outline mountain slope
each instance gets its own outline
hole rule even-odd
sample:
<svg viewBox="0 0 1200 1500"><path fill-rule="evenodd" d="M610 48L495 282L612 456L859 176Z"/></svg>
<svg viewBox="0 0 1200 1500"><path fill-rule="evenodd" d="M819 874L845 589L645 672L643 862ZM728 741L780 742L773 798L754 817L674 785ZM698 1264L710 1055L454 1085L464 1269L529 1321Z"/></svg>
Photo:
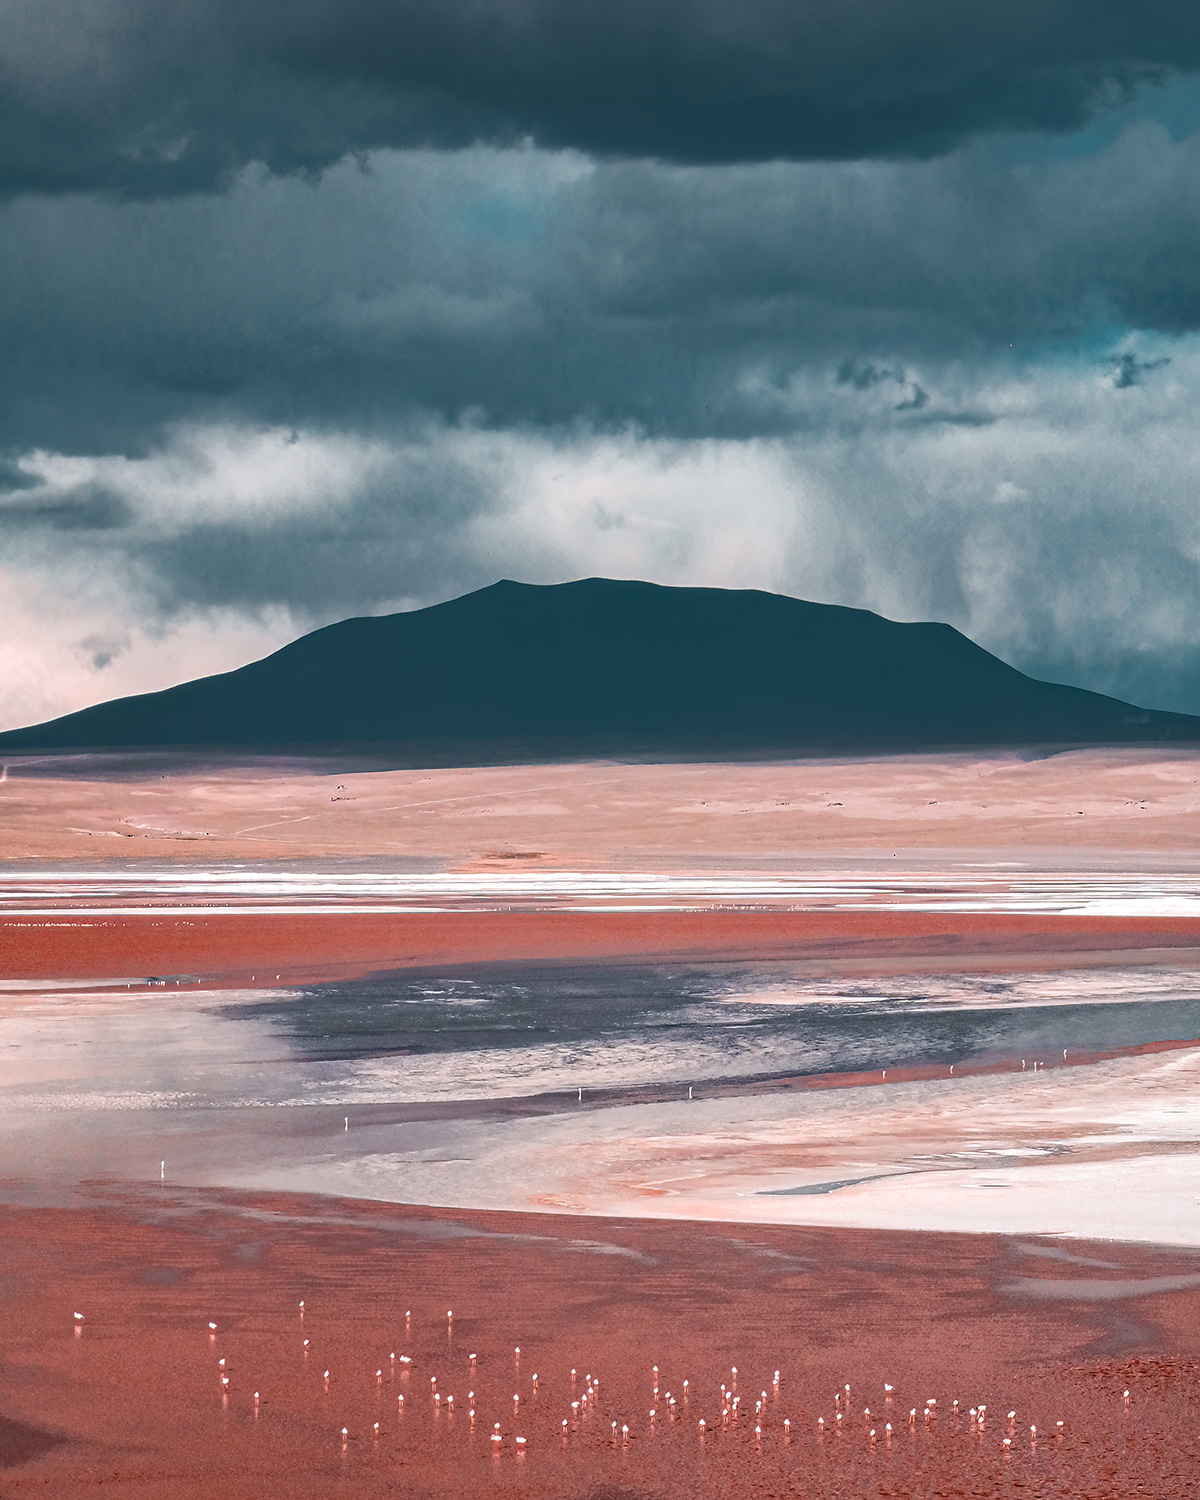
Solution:
<svg viewBox="0 0 1200 1500"><path fill-rule="evenodd" d="M866 750L981 744L1117 743L1163 739L1200 740L1200 718L1139 709L1102 695L1029 679L944 624L898 624L868 612L753 591L671 588L636 582L590 579L550 587L505 581L442 605L386 617L350 619L307 635L258 663L159 692L108 702L35 727L0 734L0 749L160 746L452 745L487 756L501 746L538 753Z"/></svg>

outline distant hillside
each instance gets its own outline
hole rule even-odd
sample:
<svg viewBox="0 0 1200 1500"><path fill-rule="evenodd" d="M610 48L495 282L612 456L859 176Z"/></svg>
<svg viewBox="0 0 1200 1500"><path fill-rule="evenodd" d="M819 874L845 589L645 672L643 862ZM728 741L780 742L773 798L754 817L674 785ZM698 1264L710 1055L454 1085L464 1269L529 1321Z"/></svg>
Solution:
<svg viewBox="0 0 1200 1500"><path fill-rule="evenodd" d="M0 749L166 746L272 747L385 745L485 759L580 753L722 754L878 750L994 744L1050 745L1200 739L1200 718L1140 709L1098 694L1028 679L943 623L899 624L860 610L811 603L763 592L661 587L645 583L591 579L550 587L504 581L446 604L381 618L356 618L313 632L257 663L152 694L116 700L37 726L0 735Z"/></svg>

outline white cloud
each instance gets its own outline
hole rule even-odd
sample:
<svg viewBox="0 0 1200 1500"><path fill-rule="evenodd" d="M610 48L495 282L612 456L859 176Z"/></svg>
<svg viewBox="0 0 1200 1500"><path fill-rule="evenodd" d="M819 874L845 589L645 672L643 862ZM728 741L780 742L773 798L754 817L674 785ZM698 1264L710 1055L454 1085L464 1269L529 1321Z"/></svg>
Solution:
<svg viewBox="0 0 1200 1500"><path fill-rule="evenodd" d="M279 648L303 629L286 609L270 609L255 617L229 610L213 610L174 621L166 628L139 620L138 602L98 582L92 589L83 588L77 575L65 580L6 569L0 572L0 726L7 728L40 722L105 699L154 690L182 681L235 667Z"/></svg>
<svg viewBox="0 0 1200 1500"><path fill-rule="evenodd" d="M387 445L355 435L303 433L282 427L250 428L229 424L205 425L180 424L168 431L162 444L144 457L68 455L34 451L21 458L18 468L37 485L37 504L49 507L95 489L119 496L134 513L141 535L149 528L168 533L196 523L236 522L249 527L276 523L288 516L339 508L388 464L393 452ZM15 502L25 503L30 491L16 491Z"/></svg>
<svg viewBox="0 0 1200 1500"><path fill-rule="evenodd" d="M806 515L809 488L790 462L785 445L769 440L650 440L635 433L597 436L583 432L572 439L510 437L508 463L513 475L511 504L498 515L482 517L475 528L479 546L490 553L528 560L544 577L574 577L589 574L643 578L661 583L783 589L787 582L786 554Z"/></svg>

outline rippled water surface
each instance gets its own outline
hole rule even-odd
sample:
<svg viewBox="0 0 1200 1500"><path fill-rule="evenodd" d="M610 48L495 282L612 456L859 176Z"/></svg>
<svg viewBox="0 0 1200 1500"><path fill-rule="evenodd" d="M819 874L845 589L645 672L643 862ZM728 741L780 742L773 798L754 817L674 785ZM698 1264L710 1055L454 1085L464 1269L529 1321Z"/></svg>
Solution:
<svg viewBox="0 0 1200 1500"><path fill-rule="evenodd" d="M782 964L685 966L486 966L272 990L214 991L195 986L56 988L9 982L0 994L0 1196L59 1202L117 1179L296 1190L463 1206L573 1206L593 1195L603 1211L640 1211L650 1194L698 1193L700 1215L862 1215L900 1227L981 1227L979 1193L948 1200L951 1187L1021 1186L992 1227L1200 1239L1194 1195L1195 1051L1068 1069L1035 1066L1200 1037L1200 971L1137 968L994 975L925 975L847 980L815 977ZM883 1088L791 1090L772 1079L896 1069ZM1060 1162L1072 1178L1021 1177L1029 1161ZM988 1075L949 1076L954 1063L999 1063ZM1117 1181L1125 1218L1115 1227L1108 1209ZM1080 1150L1116 1154L1091 1166L1070 1154ZM1159 1149L1152 1171L1125 1156ZM931 1070L925 1081L903 1082L906 1066Z"/></svg>
<svg viewBox="0 0 1200 1500"><path fill-rule="evenodd" d="M0 1100L60 1108L257 1103L377 1104L490 1099L582 1090L620 1090L965 1062L1038 1061L1200 1037L1200 973L1149 968L1011 975L912 976L846 981L805 977L776 964L757 967L478 967L466 972L397 974L286 990L223 992L179 988L150 992L8 989L8 1012L0 1029Z"/></svg>
<svg viewBox="0 0 1200 1500"><path fill-rule="evenodd" d="M605 1087L614 1088L1015 1058L1046 1061L1069 1051L1090 1052L1200 1037L1200 974L1137 970L1011 976L918 976L846 983L797 977L779 969L496 969L449 977L403 975L328 985L223 1007L225 1016L267 1021L307 1065L408 1100Z"/></svg>

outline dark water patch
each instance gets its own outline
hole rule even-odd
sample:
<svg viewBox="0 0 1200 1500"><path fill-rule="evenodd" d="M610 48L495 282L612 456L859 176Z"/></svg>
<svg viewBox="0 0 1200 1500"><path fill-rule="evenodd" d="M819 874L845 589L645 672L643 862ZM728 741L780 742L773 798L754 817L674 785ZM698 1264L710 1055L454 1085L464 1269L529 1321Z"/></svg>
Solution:
<svg viewBox="0 0 1200 1500"><path fill-rule="evenodd" d="M144 1272L140 1278L143 1285L161 1287L173 1287L181 1285L190 1280L190 1275L179 1267L171 1266L163 1266L150 1268Z"/></svg>
<svg viewBox="0 0 1200 1500"><path fill-rule="evenodd" d="M1164 1293L1192 1288L1200 1284L1200 1273L1192 1273L1145 1278L1104 1279L1100 1278L1058 1278L1046 1279L1030 1277L1016 1278L1001 1289L1009 1295L1048 1301L1110 1302L1160 1295Z"/></svg>
<svg viewBox="0 0 1200 1500"><path fill-rule="evenodd" d="M814 1196L831 1194L843 1188L850 1187L896 1175L895 1173L878 1173L872 1175L771 1190L764 1190L755 1196Z"/></svg>
<svg viewBox="0 0 1200 1500"><path fill-rule="evenodd" d="M1018 1242L1014 1247L1020 1255L1051 1260L1065 1264L1076 1265L1097 1269L1116 1270L1121 1269L1120 1263L1110 1260L1104 1260L1079 1255L1059 1246L1039 1243Z"/></svg>
<svg viewBox="0 0 1200 1500"><path fill-rule="evenodd" d="M0 1468L14 1467L41 1456L63 1443L66 1439L56 1434L0 1415Z"/></svg>
<svg viewBox="0 0 1200 1500"><path fill-rule="evenodd" d="M419 1087L420 1059L490 1053L507 1055L509 1072L527 1051L532 1081L540 1048L585 1060L604 1087L644 1086L673 1079L709 1081L1006 1062L1055 1063L1070 1058L1200 1038L1200 986L1194 973L1079 971L1076 975L922 976L837 983L765 967L478 966L468 970L406 972L319 985L220 1008L223 1017L268 1019L306 1061L340 1062L386 1056L413 1059L405 1078Z"/></svg>
<svg viewBox="0 0 1200 1500"><path fill-rule="evenodd" d="M481 966L469 972L401 972L307 987L288 995L221 1007L222 1015L275 1019L301 1053L310 1059L335 1060L402 1053L422 1054L524 1047L547 1041L590 1041L608 1034L691 1028L703 1019L694 1010L712 1003L717 994L712 973L653 968ZM725 1024L751 1024L747 1018L729 1017Z"/></svg>

